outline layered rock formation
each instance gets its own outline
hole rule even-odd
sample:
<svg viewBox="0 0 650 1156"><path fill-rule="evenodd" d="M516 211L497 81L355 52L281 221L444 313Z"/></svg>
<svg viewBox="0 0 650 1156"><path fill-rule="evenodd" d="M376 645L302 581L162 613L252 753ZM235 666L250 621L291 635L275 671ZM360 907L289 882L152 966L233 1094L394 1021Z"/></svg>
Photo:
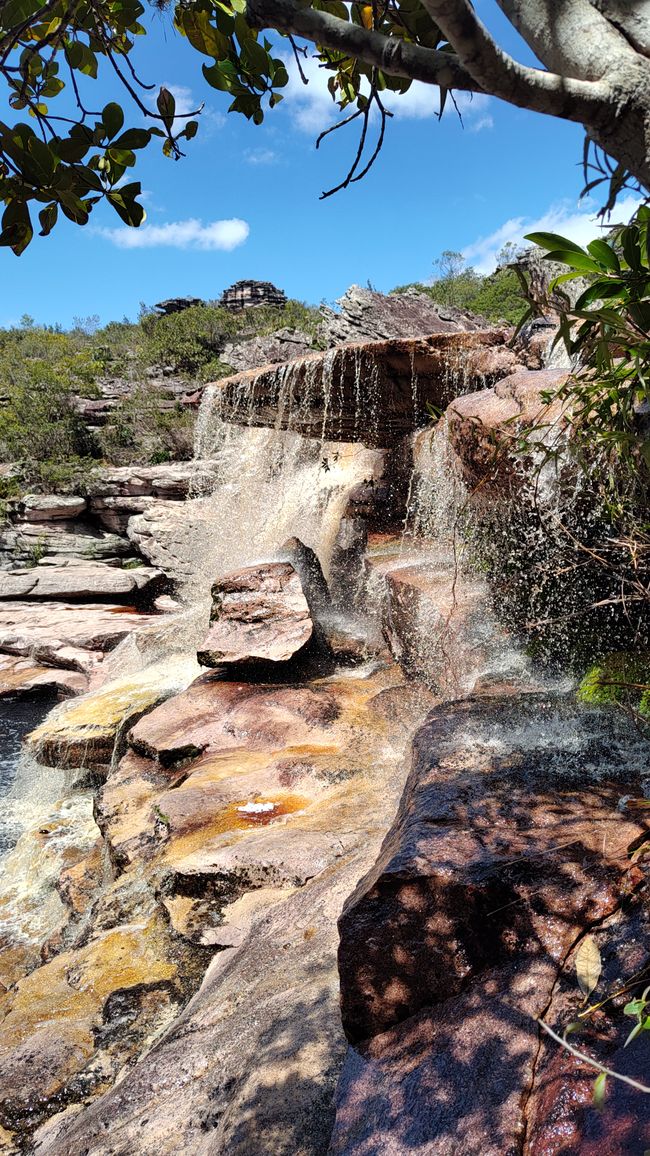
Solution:
<svg viewBox="0 0 650 1156"><path fill-rule="evenodd" d="M304 436L389 447L426 421L431 407L440 412L456 395L486 386L513 371L518 364L516 355L505 346L506 334L500 330L480 329L476 332L461 331L455 323L439 321L436 336L346 346L321 354L313 354L281 367L266 367L224 379L208 387L208 395L203 404L216 405L222 420L290 429Z"/></svg>
<svg viewBox="0 0 650 1156"><path fill-rule="evenodd" d="M244 309L261 305L267 305L282 309L286 303L286 294L270 282L263 282L252 280L241 280L224 290L219 302L223 307L233 311L239 311Z"/></svg>
<svg viewBox="0 0 650 1156"><path fill-rule="evenodd" d="M30 757L65 770L68 794L60 801L29 799L35 813L10 859L0 893L2 947L0 1136L8 1151L53 1156L175 1155L282 1156L491 1153L630 1153L650 1145L646 1118L625 1093L611 1092L603 1118L589 1107L593 1072L541 1040L537 1015L561 1031L585 1009L574 978L576 951L588 933L597 934L603 960L600 1003L647 969L643 806L637 806L646 746L626 718L576 706L563 687L546 688L499 617L485 575L463 571L456 527L469 487L515 497L505 465L494 471L494 446L508 459L513 429L539 414L540 390L557 380L523 370L528 354L507 349L503 335L438 313L429 336L342 349L236 378L208 390L200 417L214 461L100 472L79 498L22 504L9 532L45 525L49 554L4 574L0 617L0 676L16 688L58 684L69 694L92 689L52 711L26 742ZM625 1020L618 995L588 1025L582 1043L603 1061L642 1079L646 1050L622 1049ZM119 565L137 552L183 584L192 612L158 598L151 568ZM103 541L107 560L76 564L64 549L75 533ZM441 409L461 391L434 438L428 407ZM205 644L210 583L216 608ZM69 602L49 600L68 581ZM200 673L196 651L217 668ZM136 590L154 605L131 606Z"/></svg>
<svg viewBox="0 0 650 1156"><path fill-rule="evenodd" d="M324 320L321 332L322 341L329 346L350 343L381 341L392 338L410 338L438 333L465 332L489 328L489 323L473 314L450 306L442 306L433 301L428 295L414 291L384 295L371 289L353 285L338 302L339 311L323 308Z"/></svg>

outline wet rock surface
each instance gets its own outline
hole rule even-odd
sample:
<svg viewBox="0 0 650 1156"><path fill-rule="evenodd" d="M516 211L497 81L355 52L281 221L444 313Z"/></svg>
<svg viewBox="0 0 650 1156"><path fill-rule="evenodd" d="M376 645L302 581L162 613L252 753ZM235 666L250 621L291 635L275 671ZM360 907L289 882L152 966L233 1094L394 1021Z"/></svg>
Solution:
<svg viewBox="0 0 650 1156"><path fill-rule="evenodd" d="M526 1152L583 1152L582 1147L550 1147L543 1136L553 1106L557 1143L565 1142L571 1124L582 1138L580 1106L565 1082L551 1091L539 1065L540 1035L535 1020L553 1006L559 983L571 989L567 1007L573 1019L583 1001L571 970L571 954L589 928L617 916L625 902L633 903L644 878L628 857L628 850L647 836L642 814L618 806L621 795L635 780L643 756L639 738L618 717L532 694L505 700L467 700L435 710L415 737L413 766L393 829L387 837L376 865L349 900L339 922L343 1021L353 1045L340 1085L332 1154L409 1153L415 1140L424 1152L519 1152L536 1110L541 1130L528 1136ZM646 947L627 960L627 979L649 961ZM629 1124L613 1115L611 1126L619 1137Z"/></svg>
<svg viewBox="0 0 650 1156"><path fill-rule="evenodd" d="M282 366L266 366L225 379L206 387L205 397L216 399L225 420L263 426L289 428L305 436L388 447L428 420L427 404L443 410L457 394L477 389L513 372L519 362L515 354L505 348L506 334L501 330L440 327L429 336L342 346L322 353L314 353ZM362 397L364 413L359 412Z"/></svg>
<svg viewBox="0 0 650 1156"><path fill-rule="evenodd" d="M326 1152L332 1120L332 1092L344 1049L338 1014L335 916L359 871L373 859L399 789L399 763L412 711L419 708L394 666L361 677L325 679L313 685L247 686L206 675L144 716L128 733L126 752L98 794L96 813L113 880L89 898L82 881L90 869L81 856L59 873L59 897L72 911L69 927L58 914L50 932L51 959L11 986L1 1060L5 1074L0 1118L11 1131L62 1114L42 1126L35 1152L196 1152L205 1141L217 1150L308 1156ZM119 1066L139 1052L161 1027L168 1028L158 1046L104 1098ZM216 949L216 956L200 989L179 1018L178 1007ZM34 1055L48 1056L48 1077L36 1092ZM97 1117L87 1107L77 1119L70 1106L99 1096ZM86 919L84 934L75 944L74 931ZM39 1029L46 1000L47 1025Z"/></svg>
<svg viewBox="0 0 650 1156"><path fill-rule="evenodd" d="M512 455L511 446L517 434L535 424L550 425L558 421L563 408L559 402L546 403L541 396L544 391L552 391L565 382L569 371L549 369L536 371L520 369L505 377L493 387L456 400L450 405L446 415L451 446L457 457L465 483L471 490L480 483L483 492L504 496L511 493L521 484L522 460Z"/></svg>
<svg viewBox="0 0 650 1156"><path fill-rule="evenodd" d="M274 562L246 569L219 579L212 587L212 606L209 631L198 652L199 662L206 666L235 665L256 662L285 662L304 648L312 638L313 628L309 607L298 573L289 562Z"/></svg>

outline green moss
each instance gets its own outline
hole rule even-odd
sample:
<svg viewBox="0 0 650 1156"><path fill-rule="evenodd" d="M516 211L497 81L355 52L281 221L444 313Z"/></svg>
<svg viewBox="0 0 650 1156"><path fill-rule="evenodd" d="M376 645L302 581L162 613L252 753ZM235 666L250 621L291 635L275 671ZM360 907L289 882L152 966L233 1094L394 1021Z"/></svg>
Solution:
<svg viewBox="0 0 650 1156"><path fill-rule="evenodd" d="M619 652L608 656L599 663L592 666L583 677L578 689L577 696L579 701L593 705L609 705L616 704L629 707L645 717L650 717L650 653L638 654Z"/></svg>

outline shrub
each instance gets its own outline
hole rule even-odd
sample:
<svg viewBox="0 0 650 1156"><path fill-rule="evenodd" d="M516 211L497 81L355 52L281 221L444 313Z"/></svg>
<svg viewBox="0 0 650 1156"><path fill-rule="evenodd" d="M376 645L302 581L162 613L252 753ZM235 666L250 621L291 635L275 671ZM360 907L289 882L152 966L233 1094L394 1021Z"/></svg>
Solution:
<svg viewBox="0 0 650 1156"><path fill-rule="evenodd" d="M505 321L517 326L528 309L515 271L504 264L491 274L484 276L476 272L471 266L467 266L461 254L447 250L435 263L439 275L429 284L416 283L394 289L393 293L400 293L408 289L416 289L430 297L439 304L466 310L484 317L491 322ZM502 255L504 263L510 254L506 251Z"/></svg>

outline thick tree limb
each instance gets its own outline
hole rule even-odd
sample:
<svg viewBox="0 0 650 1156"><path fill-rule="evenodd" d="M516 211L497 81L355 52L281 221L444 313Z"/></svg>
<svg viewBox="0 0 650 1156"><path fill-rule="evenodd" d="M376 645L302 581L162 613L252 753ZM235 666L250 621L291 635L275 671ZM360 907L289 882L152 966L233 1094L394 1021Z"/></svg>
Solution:
<svg viewBox="0 0 650 1156"><path fill-rule="evenodd" d="M282 32L290 32L333 51L339 51L380 69L390 75L416 80L450 89L479 92L484 90L453 54L426 48L378 33L291 0L248 0L245 16L250 25L262 28L270 27Z"/></svg>
<svg viewBox="0 0 650 1156"><path fill-rule="evenodd" d="M572 79L519 64L498 48L465 0L424 0L425 6L455 50L456 55L411 44L364 28L293 0L248 0L246 19L256 27L270 27L297 35L325 48L355 57L392 75L452 89L489 93L517 106L586 124L601 113L609 95L606 86ZM479 43L474 39L473 32L478 33Z"/></svg>
<svg viewBox="0 0 650 1156"><path fill-rule="evenodd" d="M586 80L600 80L606 75L614 60L624 54L627 58L630 46L615 26L616 21L610 17L609 8L618 13L624 7L633 7L625 0L603 0L603 3L586 0L497 0L498 5L545 67L569 77Z"/></svg>
<svg viewBox="0 0 650 1156"><path fill-rule="evenodd" d="M590 80L582 80L522 65L498 46L477 16L469 0L423 0L424 6L454 49L460 61L485 91L512 104L532 110L584 123L591 119L609 95L607 86Z"/></svg>

